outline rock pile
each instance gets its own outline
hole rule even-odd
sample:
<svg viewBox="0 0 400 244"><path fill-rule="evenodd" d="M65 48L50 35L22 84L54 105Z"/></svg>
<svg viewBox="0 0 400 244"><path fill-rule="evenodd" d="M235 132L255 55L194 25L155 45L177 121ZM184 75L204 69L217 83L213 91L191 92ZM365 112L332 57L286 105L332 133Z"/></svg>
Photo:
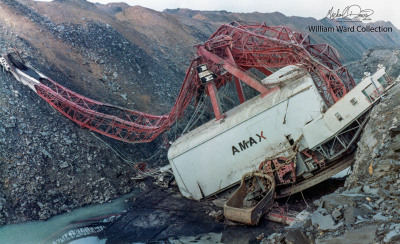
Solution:
<svg viewBox="0 0 400 244"><path fill-rule="evenodd" d="M388 75L395 78L400 75L400 61L399 63L400 55L400 48L396 47L373 47L364 52L360 60L348 63L347 66L349 71L357 84L364 76L364 72L369 72L372 74L375 72L379 64L380 64L387 68L386 71Z"/></svg>
<svg viewBox="0 0 400 244"><path fill-rule="evenodd" d="M11 75L0 72L0 185L0 225L8 223L16 223L28 220L47 219L54 215L91 203L103 203L130 191L137 186L136 181L130 178L136 175L133 166L123 162L112 150L86 130L80 128L53 110L47 103L21 84L15 82ZM130 157L136 154L125 154Z"/></svg>
<svg viewBox="0 0 400 244"><path fill-rule="evenodd" d="M347 178L345 186L338 189L335 193L325 196L318 200L314 201L312 206L303 211L309 216L304 220L285 228L285 233L276 233L263 239L262 243L294 243L298 244L313 243L352 243L400 243L400 154L400 135L392 134L393 138L389 135L389 128L399 125L400 111L399 107L400 101L400 84L397 84L384 96L379 104L373 108L370 114L370 120L365 128L358 145L356 160L352 174Z"/></svg>
<svg viewBox="0 0 400 244"><path fill-rule="evenodd" d="M365 192L360 186L351 190L347 190L340 193L336 193L325 196L319 200L315 201L310 209L304 211L309 215L304 221L296 223L290 226L285 228L286 232L284 236L276 234L267 238L263 243L279 243L277 237L279 237L290 243L378 243L377 242L389 243L400 240L400 232L396 232L400 227L400 221L399 217L400 206L397 201L390 197L390 194L386 195L378 194L376 190L372 191L369 187L365 187ZM367 228L370 231L366 232Z"/></svg>
<svg viewBox="0 0 400 244"><path fill-rule="evenodd" d="M294 224L285 228L286 234L276 233L264 239L261 243L300 243L300 244L313 243L395 243L400 240L400 220L399 216L400 210L400 205L396 196L377 188L372 189L368 186L365 186L343 191L341 189L336 193L325 196L319 200L315 201L311 207L304 211L308 217L303 221Z"/></svg>

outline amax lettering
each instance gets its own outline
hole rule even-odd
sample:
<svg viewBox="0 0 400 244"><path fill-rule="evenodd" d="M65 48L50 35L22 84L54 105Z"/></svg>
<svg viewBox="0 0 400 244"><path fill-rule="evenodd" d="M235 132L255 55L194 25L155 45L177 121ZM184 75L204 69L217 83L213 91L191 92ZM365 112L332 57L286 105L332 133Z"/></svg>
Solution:
<svg viewBox="0 0 400 244"><path fill-rule="evenodd" d="M232 146L232 152L234 156L237 153L239 153L244 150L256 144L257 144L263 140L261 139L266 139L263 134L263 132L262 130L260 134L256 134L256 139L258 139L258 143L253 137L249 137L249 140L243 140L243 141L238 143L238 148L234 146ZM239 147L240 151L238 149Z"/></svg>

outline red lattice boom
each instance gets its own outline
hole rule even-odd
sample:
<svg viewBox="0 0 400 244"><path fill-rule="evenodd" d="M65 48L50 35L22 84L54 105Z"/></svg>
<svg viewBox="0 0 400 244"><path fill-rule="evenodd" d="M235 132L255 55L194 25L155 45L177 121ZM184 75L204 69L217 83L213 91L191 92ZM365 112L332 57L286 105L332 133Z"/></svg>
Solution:
<svg viewBox="0 0 400 244"><path fill-rule="evenodd" d="M260 92L263 96L279 88L272 89L262 84L247 71L253 67L268 75L272 74L269 68L282 67L289 65L296 65L308 71L311 75L320 93L328 106L332 105L356 85L345 67L341 65L336 50L327 44L310 44L310 38L307 34L282 26L268 26L257 23L243 24L235 22L230 24L223 25L202 45L197 45L197 56L190 64L177 99L170 113L160 116L153 115L126 109L95 101L73 92L49 79L41 79L41 84L35 87L38 94L60 112L81 126L113 138L127 142L134 143L150 142L160 134L172 126L177 119L182 116L189 103L197 96L206 89L212 100L217 119L221 118L221 113L213 97L218 89L228 82L235 80L241 103L244 99L239 79ZM215 86L205 86L201 81L195 68L203 64L207 64L208 69L218 76L214 81Z"/></svg>

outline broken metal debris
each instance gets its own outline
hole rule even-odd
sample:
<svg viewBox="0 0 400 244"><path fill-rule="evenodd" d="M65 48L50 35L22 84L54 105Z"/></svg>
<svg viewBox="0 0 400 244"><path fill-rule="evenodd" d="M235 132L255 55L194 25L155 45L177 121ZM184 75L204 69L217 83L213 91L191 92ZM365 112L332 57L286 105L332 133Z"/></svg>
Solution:
<svg viewBox="0 0 400 244"><path fill-rule="evenodd" d="M251 225L257 225L261 217L267 212L268 212L273 205L275 189L275 183L274 179L270 176L266 174L258 172L251 172L243 175L239 189L228 199L224 206L224 216L228 219L234 221ZM253 204L248 205L246 202L256 198L261 198ZM249 176L251 179L247 185L246 184L246 180ZM257 183L250 181L254 179ZM249 186L250 183L253 183L253 186ZM257 195L257 191L262 192Z"/></svg>

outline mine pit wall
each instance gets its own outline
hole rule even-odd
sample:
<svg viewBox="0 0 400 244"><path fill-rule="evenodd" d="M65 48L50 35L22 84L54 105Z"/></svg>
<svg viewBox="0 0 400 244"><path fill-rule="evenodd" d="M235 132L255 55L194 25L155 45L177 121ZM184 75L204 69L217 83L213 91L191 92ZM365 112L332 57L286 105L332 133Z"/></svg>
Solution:
<svg viewBox="0 0 400 244"><path fill-rule="evenodd" d="M389 91L388 95L383 97L378 105L373 108L370 114L368 123L363 131L362 135L358 143L358 147L356 155L356 161L354 165L353 173L347 178L345 187L353 187L378 175L379 170L373 170L379 168L380 162L389 159L399 160L397 148L400 148L400 140L399 135L391 139L389 135L389 127L399 125L400 119L400 96L399 98L400 88L398 83ZM378 64L382 64L386 67L386 71L390 77L394 80L400 81L400 49L393 47L376 47L368 50L363 54L363 58L359 61L351 63L349 69L356 76L361 77L364 71L374 71ZM390 184L391 180L385 183L381 180L383 185ZM372 175L370 172L370 167L372 163Z"/></svg>
<svg viewBox="0 0 400 244"><path fill-rule="evenodd" d="M0 72L0 173L0 225L22 222L32 220L44 220L63 212L92 203L103 203L129 192L138 186L137 182L131 179L135 172L132 166L124 162L107 146L88 131L81 128L53 109L35 93L26 86L19 82L9 73ZM133 145L102 138L110 145L116 148L132 161L138 161L150 155L157 149L160 141L142 145ZM157 157L151 162L156 164L164 161Z"/></svg>
<svg viewBox="0 0 400 244"><path fill-rule="evenodd" d="M371 110L369 120L358 143L358 148L356 154L356 161L354 165L352 174L347 178L344 186L338 189L332 194L326 195L310 204L302 214L307 215L302 222L286 228L284 233L278 233L264 239L262 243L270 244L277 243L276 240L293 241L299 243L399 243L400 235L399 215L400 211L399 199L400 193L400 159L399 155L400 149L400 135L391 132L394 127L398 129L400 125L400 84L396 83L381 99L379 103Z"/></svg>
<svg viewBox="0 0 400 244"><path fill-rule="evenodd" d="M353 174L348 177L345 186L349 187L379 176L379 171L373 169L379 168L380 162L389 159L400 160L397 149L400 148L400 137L398 136L391 138L389 135L389 128L393 126L398 126L400 121L400 101L399 97L400 89L400 85L396 84L384 98L382 98L379 104L373 108L370 114L370 120L366 126L359 142L356 157Z"/></svg>

